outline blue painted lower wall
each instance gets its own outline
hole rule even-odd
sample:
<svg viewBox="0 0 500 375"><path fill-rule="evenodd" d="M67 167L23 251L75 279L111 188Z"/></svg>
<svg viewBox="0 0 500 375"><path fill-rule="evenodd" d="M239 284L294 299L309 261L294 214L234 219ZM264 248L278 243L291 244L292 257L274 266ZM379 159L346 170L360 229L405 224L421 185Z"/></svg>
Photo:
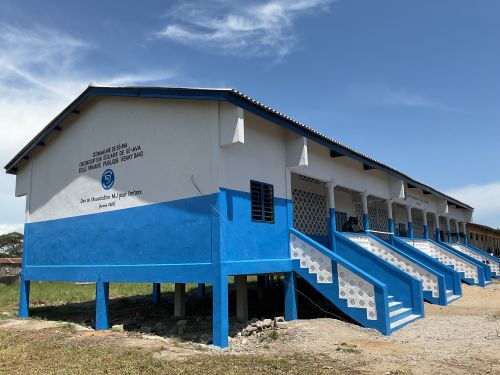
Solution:
<svg viewBox="0 0 500 375"><path fill-rule="evenodd" d="M29 233L27 247L26 266L68 266L169 264L212 263L212 245L211 241L212 209L217 203L217 194L205 196L102 213L27 224L26 229Z"/></svg>
<svg viewBox="0 0 500 375"><path fill-rule="evenodd" d="M252 221L251 216L251 198L249 193L227 189L222 189L222 192L225 197L226 208L227 214L222 213L221 232L221 259L226 262L237 261L250 261L270 259L289 259L288 231L289 223L287 204L287 200L280 198L274 198L274 223L269 223Z"/></svg>
<svg viewBox="0 0 500 375"><path fill-rule="evenodd" d="M292 266L289 255L288 236L290 202L285 199L275 198L275 223L254 222L251 218L251 202L249 193L220 188L220 193L109 212L27 224L25 228L25 256L23 262L23 273L27 280L68 281L95 281L99 279L112 282L212 282L221 272L227 275L292 271Z"/></svg>

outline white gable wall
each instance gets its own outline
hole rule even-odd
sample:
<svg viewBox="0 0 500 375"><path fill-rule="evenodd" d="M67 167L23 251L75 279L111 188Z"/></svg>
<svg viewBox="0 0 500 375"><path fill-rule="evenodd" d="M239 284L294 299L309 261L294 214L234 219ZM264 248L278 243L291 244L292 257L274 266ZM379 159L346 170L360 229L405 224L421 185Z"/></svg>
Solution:
<svg viewBox="0 0 500 375"><path fill-rule="evenodd" d="M192 197L200 195L193 183L192 178L203 194L215 193L218 187L217 174L214 170L213 149L218 146L218 107L216 102L201 101L140 99L136 98L108 97L96 99L73 117L75 121L61 125L63 129L59 136L54 136L32 160L32 193L30 203L30 221L34 222L115 210ZM93 159L94 153L118 145L125 145L125 149L115 151L116 156L112 157L120 162L79 173L80 162ZM105 191L101 185L101 176L107 168L114 170L115 182L111 189ZM125 194L124 198L86 201L119 193ZM25 173L21 170L19 186L24 186ZM127 155L132 155L131 160L121 161ZM132 148L137 146L141 148L133 153Z"/></svg>

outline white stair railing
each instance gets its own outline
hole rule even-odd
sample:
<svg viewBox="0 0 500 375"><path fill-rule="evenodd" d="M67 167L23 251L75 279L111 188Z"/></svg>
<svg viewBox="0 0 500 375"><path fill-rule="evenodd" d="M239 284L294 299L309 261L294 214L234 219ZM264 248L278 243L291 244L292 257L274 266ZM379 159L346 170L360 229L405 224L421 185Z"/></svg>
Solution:
<svg viewBox="0 0 500 375"><path fill-rule="evenodd" d="M361 308L366 310L368 320L377 320L377 311L376 307L374 285L338 263L337 264L337 269L339 292L339 298L347 301L348 308ZM316 274L316 279L318 283L333 283L332 263L332 259L295 235L290 233L290 255L292 259L299 260L301 268L308 269L309 273Z"/></svg>
<svg viewBox="0 0 500 375"><path fill-rule="evenodd" d="M497 275L500 274L500 262L495 262L495 261L472 250L463 245L457 243L453 243L451 246L458 251L459 251L479 261L488 265L491 269L491 271L496 273Z"/></svg>
<svg viewBox="0 0 500 375"><path fill-rule="evenodd" d="M426 240L417 240L400 238L405 242L444 264L453 267L456 271L464 273L466 278L473 279L475 283L479 283L479 278L477 268L477 266L446 250Z"/></svg>
<svg viewBox="0 0 500 375"><path fill-rule="evenodd" d="M346 236L353 241L375 255L398 268L404 272L412 276L421 281L423 290L431 292L433 297L439 297L439 288L437 276L431 273L415 263L409 260L397 252L365 235L355 235L347 234Z"/></svg>

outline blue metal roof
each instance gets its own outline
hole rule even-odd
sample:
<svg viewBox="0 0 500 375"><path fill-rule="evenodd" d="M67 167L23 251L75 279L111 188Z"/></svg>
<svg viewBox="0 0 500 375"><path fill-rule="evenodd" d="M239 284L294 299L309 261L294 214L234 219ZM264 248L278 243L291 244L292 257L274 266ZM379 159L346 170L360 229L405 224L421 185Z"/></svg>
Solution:
<svg viewBox="0 0 500 375"><path fill-rule="evenodd" d="M350 157L363 163L366 169L374 169L381 170L397 178L404 180L411 186L436 195L461 208L472 210L470 206L442 193L437 190L414 179L386 164L376 160L337 141L317 131L312 128L281 113L234 89L155 87L114 87L89 85L81 94L58 115L39 133L4 167L7 173L16 174L19 163L29 158L30 153L39 145L44 145L44 141L48 135L55 131L61 130L61 125L64 120L73 113L77 112L79 108L89 97L98 96L118 96L152 98L207 100L225 101L286 128L296 133L323 145L338 155Z"/></svg>

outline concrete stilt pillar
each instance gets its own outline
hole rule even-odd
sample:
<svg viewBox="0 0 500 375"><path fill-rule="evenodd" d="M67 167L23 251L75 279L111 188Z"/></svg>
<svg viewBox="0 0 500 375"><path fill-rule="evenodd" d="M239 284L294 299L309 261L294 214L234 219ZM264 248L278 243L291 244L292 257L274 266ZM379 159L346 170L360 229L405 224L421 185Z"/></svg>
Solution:
<svg viewBox="0 0 500 375"><path fill-rule="evenodd" d="M95 330L105 330L109 329L108 309L109 303L109 283L98 280L96 284L96 313Z"/></svg>
<svg viewBox="0 0 500 375"><path fill-rule="evenodd" d="M228 347L228 335L229 331L228 314L228 287L227 276L222 275L213 284L213 345L217 347L224 348Z"/></svg>
<svg viewBox="0 0 500 375"><path fill-rule="evenodd" d="M456 225L456 239L458 243L462 242L460 240L460 232L459 221L457 220L455 221Z"/></svg>
<svg viewBox="0 0 500 375"><path fill-rule="evenodd" d="M336 221L335 202L334 193L336 184L333 182L326 183L328 201L329 213L328 228L329 246L330 250L335 251L335 243Z"/></svg>
<svg viewBox="0 0 500 375"><path fill-rule="evenodd" d="M175 283L174 309L174 318L177 319L181 319L185 318L185 283Z"/></svg>
<svg viewBox="0 0 500 375"><path fill-rule="evenodd" d="M161 288L161 284L159 283L153 283L152 288L152 303L157 304L160 302Z"/></svg>
<svg viewBox="0 0 500 375"><path fill-rule="evenodd" d="M370 229L369 223L368 206L368 192L366 191L362 193L361 194L362 201L363 217L363 223L364 231L369 231Z"/></svg>
<svg viewBox="0 0 500 375"><path fill-rule="evenodd" d="M407 205L407 211L408 229L408 238L412 239L414 236L413 224L412 217L412 212L411 214L412 207L409 205Z"/></svg>
<svg viewBox="0 0 500 375"><path fill-rule="evenodd" d="M424 210L423 212L423 216L424 234L424 239L429 239L428 225L427 216L427 211Z"/></svg>
<svg viewBox="0 0 500 375"><path fill-rule="evenodd" d="M246 322L248 319L248 298L247 279L247 275L235 275L236 283L236 314L238 322Z"/></svg>
<svg viewBox="0 0 500 375"><path fill-rule="evenodd" d="M286 321L295 320L298 318L297 309L297 303L296 282L296 278L294 272L287 272L284 274L285 288L285 315L284 317Z"/></svg>
<svg viewBox="0 0 500 375"><path fill-rule="evenodd" d="M21 273L20 286L19 306L18 313L18 317L21 318L28 318L29 316L29 310L30 288L30 281L28 280L24 280L24 278Z"/></svg>
<svg viewBox="0 0 500 375"><path fill-rule="evenodd" d="M265 275L258 275L257 278L257 285L258 299L263 299L265 295Z"/></svg>

